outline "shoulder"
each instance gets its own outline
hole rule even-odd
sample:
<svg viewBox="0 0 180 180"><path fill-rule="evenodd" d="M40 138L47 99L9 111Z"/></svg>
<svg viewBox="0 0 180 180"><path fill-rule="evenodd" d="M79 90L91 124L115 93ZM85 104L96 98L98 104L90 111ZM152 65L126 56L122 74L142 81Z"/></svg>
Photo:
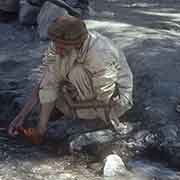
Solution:
<svg viewBox="0 0 180 180"><path fill-rule="evenodd" d="M111 40L107 37L97 32L93 31L89 32L90 35L92 40L90 46L92 46L92 52L94 52L99 58L103 58L107 59L108 57L109 61L113 60L112 61L116 60L120 58L125 58L123 51L116 47L112 40Z"/></svg>

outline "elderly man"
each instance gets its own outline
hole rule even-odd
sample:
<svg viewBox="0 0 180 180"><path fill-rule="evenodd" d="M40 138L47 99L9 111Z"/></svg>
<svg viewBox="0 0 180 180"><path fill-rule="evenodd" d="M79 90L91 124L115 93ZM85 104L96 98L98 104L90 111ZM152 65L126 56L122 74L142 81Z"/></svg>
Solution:
<svg viewBox="0 0 180 180"><path fill-rule="evenodd" d="M26 104L22 110L12 122L9 127L9 134L14 136L17 132L17 130L22 124L26 115L31 111L33 106L37 103L39 99L41 105L40 118L37 128L32 129L29 133L34 142L38 144L46 131L51 112L56 107L67 117L73 118L90 119L98 119L107 123L111 122L114 127L118 127L119 117L132 107L132 98L133 78L130 69L122 52L118 52L109 39L95 32L90 32L88 31L84 22L77 18L68 16L69 17L59 17L49 26L48 33L49 37L52 41L47 51L43 60L44 67L42 79L38 86L34 88L30 101Z"/></svg>

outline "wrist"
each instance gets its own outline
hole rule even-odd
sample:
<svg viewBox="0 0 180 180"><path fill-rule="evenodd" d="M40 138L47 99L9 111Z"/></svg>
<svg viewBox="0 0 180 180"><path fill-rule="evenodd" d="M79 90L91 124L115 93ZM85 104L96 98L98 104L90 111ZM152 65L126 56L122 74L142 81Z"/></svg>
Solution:
<svg viewBox="0 0 180 180"><path fill-rule="evenodd" d="M19 119L17 120L23 122L25 117L25 114L23 113L19 113L21 114L17 115L16 119Z"/></svg>

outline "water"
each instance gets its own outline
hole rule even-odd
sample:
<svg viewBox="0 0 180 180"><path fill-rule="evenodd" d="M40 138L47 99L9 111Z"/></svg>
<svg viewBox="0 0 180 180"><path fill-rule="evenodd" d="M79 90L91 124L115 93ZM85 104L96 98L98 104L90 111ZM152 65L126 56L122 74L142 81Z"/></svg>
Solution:
<svg viewBox="0 0 180 180"><path fill-rule="evenodd" d="M103 180L101 169L102 167L102 162L97 162L96 168L92 168L96 159L86 154L66 154L62 155L58 152L62 150L60 146L59 149L54 149L47 146L34 146L30 144L22 139L18 138L13 139L8 137L5 132L0 132L0 179L7 180L31 180L29 179L38 180L65 180L69 179L84 180ZM7 95L4 99L0 99L0 108L1 118L6 119L12 118L15 115L14 106L12 108L9 103L18 95L11 90L14 89L19 93L20 98L22 94L28 95L26 90L30 91L31 82L30 82L33 75L33 69L37 68L37 64L39 64L43 50L47 44L39 42L34 29L28 29L16 24L0 24L0 65L4 67L0 72L1 78L1 85L0 94L2 98L5 95L4 90L8 90L12 93ZM174 180L178 179L177 172L167 168L165 168L163 164L157 163L143 159L129 161L127 165L131 170L133 172L123 177L115 177L114 180L122 179L123 180L133 178L137 172L143 176L151 179ZM113 17L115 13L109 13L104 10L104 16ZM131 34L126 34L125 39L128 43L128 37L131 37ZM117 31L120 35L125 34L118 29ZM122 44L126 42L118 41ZM2 87L3 82L6 85ZM130 30L132 34L132 27ZM128 32L126 29L124 32ZM127 26L123 26L122 28Z"/></svg>
<svg viewBox="0 0 180 180"><path fill-rule="evenodd" d="M86 169L87 163L87 157L85 162L83 159L83 155L81 158L77 159L75 156L69 155L60 156L48 150L48 148L44 146L38 147L39 146L34 146L26 142L19 138L13 139L9 139L4 133L4 138L1 133L0 146L0 179L16 179L20 180L33 179L37 180L44 179L50 180L57 179L74 179L78 178L83 180L87 177L98 178L92 173Z"/></svg>
<svg viewBox="0 0 180 180"><path fill-rule="evenodd" d="M28 180L32 179L39 180L77 180L116 180L121 177L115 177L107 179L102 177L102 173L97 171L97 169L101 170L102 166L102 162L96 162L96 168L94 169L90 168L95 161L94 157L88 156L88 154L81 154L76 155L70 154L59 155L57 152L55 153L46 145L38 146L34 146L27 142L21 138L9 138L5 132L0 132L0 178L6 180L12 179L15 180ZM176 172L170 169L164 167L162 164L149 161L144 159L134 160L128 162L127 167L132 171L120 178L124 180L128 179L132 179L138 176L139 178L142 177L150 178L151 179L156 178L160 180L179 180Z"/></svg>

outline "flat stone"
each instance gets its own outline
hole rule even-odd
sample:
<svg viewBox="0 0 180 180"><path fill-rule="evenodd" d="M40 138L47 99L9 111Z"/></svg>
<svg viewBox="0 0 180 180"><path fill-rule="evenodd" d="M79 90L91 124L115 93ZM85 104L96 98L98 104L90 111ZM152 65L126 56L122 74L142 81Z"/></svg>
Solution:
<svg viewBox="0 0 180 180"><path fill-rule="evenodd" d="M56 18L60 16L64 16L68 14L66 10L62 8L61 8L56 5L52 3L47 1L48 2L45 2L41 9L37 19L38 28L38 32L40 37L40 39L45 40L49 39L48 38L48 34L47 33L48 27Z"/></svg>
<svg viewBox="0 0 180 180"><path fill-rule="evenodd" d="M28 25L35 25L37 22L37 17L40 10L40 7L34 6L25 1L24 3L21 3L19 15L19 20L21 24Z"/></svg>

